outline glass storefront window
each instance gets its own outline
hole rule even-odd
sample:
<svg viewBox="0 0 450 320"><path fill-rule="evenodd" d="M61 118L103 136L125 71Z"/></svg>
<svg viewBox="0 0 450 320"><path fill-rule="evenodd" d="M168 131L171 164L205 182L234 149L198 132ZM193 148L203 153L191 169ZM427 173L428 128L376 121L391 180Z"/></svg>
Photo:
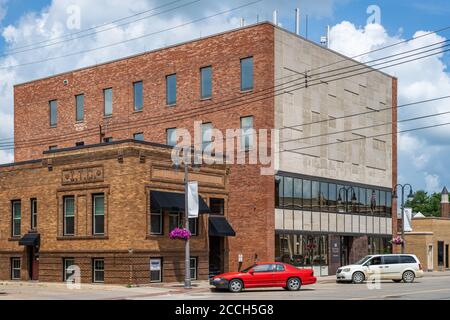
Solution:
<svg viewBox="0 0 450 320"><path fill-rule="evenodd" d="M337 189L336 184L329 183L329 197L328 206L329 212L337 212Z"/></svg>
<svg viewBox="0 0 450 320"><path fill-rule="evenodd" d="M309 180L303 180L303 186L302 190L303 200L303 210L311 210L312 201L311 196L311 181Z"/></svg>
<svg viewBox="0 0 450 320"><path fill-rule="evenodd" d="M293 201L294 209L297 210L301 210L302 208L302 179L296 179L295 177L294 182L294 190Z"/></svg>
<svg viewBox="0 0 450 320"><path fill-rule="evenodd" d="M320 196L319 200L322 213L323 212L328 212L328 208L329 190L328 183L322 182L320 185Z"/></svg>
<svg viewBox="0 0 450 320"><path fill-rule="evenodd" d="M275 178L275 208L282 208L283 206L282 200L283 188L283 177L277 176Z"/></svg>
<svg viewBox="0 0 450 320"><path fill-rule="evenodd" d="M367 206L366 197L366 189L364 188L359 188L359 196L358 200L359 204L359 213L362 214L366 214L368 210Z"/></svg>
<svg viewBox="0 0 450 320"><path fill-rule="evenodd" d="M312 210L315 211L320 211L320 205L319 201L320 193L320 183L317 181L312 181Z"/></svg>
<svg viewBox="0 0 450 320"><path fill-rule="evenodd" d="M391 217L392 215L392 194L391 192L387 192L386 195L386 215L387 217Z"/></svg>
<svg viewBox="0 0 450 320"><path fill-rule="evenodd" d="M342 185L337 185L337 193L338 199L337 204L338 212L340 213L344 213L345 211L345 193L344 186Z"/></svg>
<svg viewBox="0 0 450 320"><path fill-rule="evenodd" d="M293 205L293 178L289 177L284 177L283 196L284 209L285 208L287 208L292 209Z"/></svg>
<svg viewBox="0 0 450 320"><path fill-rule="evenodd" d="M386 216L386 192L384 191L380 191L379 203L380 211L380 215L384 217Z"/></svg>

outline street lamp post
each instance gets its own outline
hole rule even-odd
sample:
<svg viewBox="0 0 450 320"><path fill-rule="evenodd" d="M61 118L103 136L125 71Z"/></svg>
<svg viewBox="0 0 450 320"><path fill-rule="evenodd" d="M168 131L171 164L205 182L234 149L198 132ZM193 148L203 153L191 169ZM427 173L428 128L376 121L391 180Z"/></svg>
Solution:
<svg viewBox="0 0 450 320"><path fill-rule="evenodd" d="M189 230L189 213L188 204L189 174L189 169L188 162L185 161L184 166L184 173L185 195L185 226L186 230ZM185 277L184 288L187 289L191 289L190 266L190 245L189 240L188 238L185 242Z"/></svg>
<svg viewBox="0 0 450 320"><path fill-rule="evenodd" d="M397 184L393 189L392 197L393 199L397 199L398 198L397 194L397 190L399 186L401 189L401 207L402 225L401 236L403 241L401 245L401 253L403 254L405 250L405 245L404 236L405 232L404 229L405 225L404 200L405 190L408 186L410 191L407 200L412 201L414 196L413 193L413 189L411 185L410 184L406 184L402 185L403 184Z"/></svg>
<svg viewBox="0 0 450 320"><path fill-rule="evenodd" d="M344 191L345 203L345 211L347 210L348 192L351 191L351 202L353 206L353 202L356 201L356 194L352 186L347 186L349 187L341 187L338 192L338 203L343 201L342 200L341 195L341 191Z"/></svg>

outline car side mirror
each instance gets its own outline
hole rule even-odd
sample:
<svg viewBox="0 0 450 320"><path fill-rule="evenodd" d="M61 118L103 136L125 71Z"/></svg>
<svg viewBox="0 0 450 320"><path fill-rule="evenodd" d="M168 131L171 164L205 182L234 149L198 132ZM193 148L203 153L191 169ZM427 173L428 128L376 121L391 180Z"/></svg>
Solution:
<svg viewBox="0 0 450 320"><path fill-rule="evenodd" d="M250 269L249 272L249 274L253 275L254 274L254 270L252 269Z"/></svg>

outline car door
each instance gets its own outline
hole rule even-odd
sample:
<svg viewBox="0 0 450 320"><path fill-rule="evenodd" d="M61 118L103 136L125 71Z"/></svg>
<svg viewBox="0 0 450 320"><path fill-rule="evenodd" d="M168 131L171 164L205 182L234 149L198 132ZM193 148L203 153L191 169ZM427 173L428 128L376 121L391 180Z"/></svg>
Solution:
<svg viewBox="0 0 450 320"><path fill-rule="evenodd" d="M388 256L383 256L383 268L382 279L400 279L402 275L401 276L402 270L402 265L400 262L400 257L397 255L386 255Z"/></svg>
<svg viewBox="0 0 450 320"><path fill-rule="evenodd" d="M368 280L372 280L377 278L379 275L380 279L384 276L383 275L384 267L382 257L380 256L376 256L367 261L364 266L366 267L367 277Z"/></svg>
<svg viewBox="0 0 450 320"><path fill-rule="evenodd" d="M260 264L262 265L257 265L250 270L248 280L246 286L247 287L267 287L272 286L274 285L273 281L274 273L273 268L273 264Z"/></svg>
<svg viewBox="0 0 450 320"><path fill-rule="evenodd" d="M273 267L273 272L274 270L273 277L273 284L274 286L278 286L285 287L286 285L289 274L286 270L284 265L280 264L274 264Z"/></svg>

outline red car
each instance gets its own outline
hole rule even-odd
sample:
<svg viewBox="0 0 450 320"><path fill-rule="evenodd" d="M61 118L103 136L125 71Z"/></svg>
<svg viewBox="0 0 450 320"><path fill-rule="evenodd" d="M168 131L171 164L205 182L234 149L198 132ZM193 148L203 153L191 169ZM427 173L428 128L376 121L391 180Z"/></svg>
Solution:
<svg viewBox="0 0 450 320"><path fill-rule="evenodd" d="M210 284L214 286L218 289L227 289L232 292L239 292L246 288L275 287L281 287L287 290L292 291L300 290L302 285L307 285L316 283L316 278L312 269L299 269L291 265L283 263L259 263L239 272L231 272L222 274L214 277L210 280Z"/></svg>

